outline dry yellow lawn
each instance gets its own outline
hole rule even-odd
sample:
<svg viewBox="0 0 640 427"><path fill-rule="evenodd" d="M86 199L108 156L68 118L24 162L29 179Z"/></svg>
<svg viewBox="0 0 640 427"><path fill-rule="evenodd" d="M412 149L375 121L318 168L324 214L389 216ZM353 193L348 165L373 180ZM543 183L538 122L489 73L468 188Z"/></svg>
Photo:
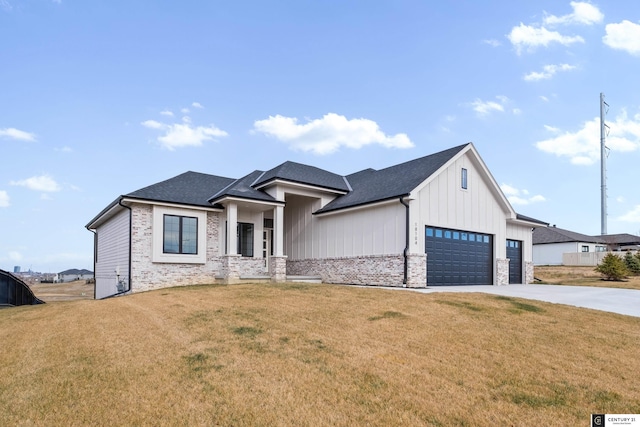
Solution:
<svg viewBox="0 0 640 427"><path fill-rule="evenodd" d="M590 413L640 413L640 319L578 308L479 294L420 294L412 292L324 285L262 285L202 286L155 291L101 301L58 302L0 310L0 425L73 426L95 425L112 426L205 425L236 426L460 426L588 425Z"/></svg>
<svg viewBox="0 0 640 427"><path fill-rule="evenodd" d="M602 280L601 275L594 270L595 267L585 266L536 266L534 270L534 276L539 279L548 284L553 284L583 286L608 287L615 288L640 289L640 276L631 276L622 281L608 281Z"/></svg>

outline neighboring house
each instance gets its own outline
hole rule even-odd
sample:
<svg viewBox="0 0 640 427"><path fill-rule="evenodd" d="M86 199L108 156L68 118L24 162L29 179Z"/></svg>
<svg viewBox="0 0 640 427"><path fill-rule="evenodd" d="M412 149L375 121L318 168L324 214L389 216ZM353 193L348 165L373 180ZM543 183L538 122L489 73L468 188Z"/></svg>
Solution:
<svg viewBox="0 0 640 427"><path fill-rule="evenodd" d="M88 270L84 269L78 270L80 269L71 269L58 273L56 282L64 283L79 280L85 280L94 278L94 273Z"/></svg>
<svg viewBox="0 0 640 427"><path fill-rule="evenodd" d="M550 227L537 227L533 233L533 261L535 265L597 265L608 251L616 251L638 250L640 246L640 237L629 234L621 234L590 236L552 226Z"/></svg>
<svg viewBox="0 0 640 427"><path fill-rule="evenodd" d="M547 224L516 214L473 145L469 143L381 170L368 169L345 176L303 164L287 162L267 171L255 171L239 179L189 172L118 197L85 226L95 234L95 298L165 287L221 281L227 283L264 278L282 282L289 276L317 276L327 283L419 287L450 284L490 284L527 283L533 281L532 228Z"/></svg>
<svg viewBox="0 0 640 427"><path fill-rule="evenodd" d="M609 250L616 251L628 251L630 250L635 251L640 250L640 236L633 235L629 234L612 234L608 235L604 235L596 236L603 240L606 244Z"/></svg>

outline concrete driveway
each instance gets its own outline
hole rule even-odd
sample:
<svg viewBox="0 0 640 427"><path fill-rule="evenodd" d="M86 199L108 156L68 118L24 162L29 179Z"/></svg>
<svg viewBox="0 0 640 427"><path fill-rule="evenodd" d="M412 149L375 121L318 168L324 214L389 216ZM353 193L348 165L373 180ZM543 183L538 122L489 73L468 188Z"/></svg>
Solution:
<svg viewBox="0 0 640 427"><path fill-rule="evenodd" d="M631 316L640 317L640 290L593 287L549 285L542 285L531 284L527 285L485 286L435 286L424 289L410 289L422 293L445 292L476 292L529 299L574 306L622 314Z"/></svg>

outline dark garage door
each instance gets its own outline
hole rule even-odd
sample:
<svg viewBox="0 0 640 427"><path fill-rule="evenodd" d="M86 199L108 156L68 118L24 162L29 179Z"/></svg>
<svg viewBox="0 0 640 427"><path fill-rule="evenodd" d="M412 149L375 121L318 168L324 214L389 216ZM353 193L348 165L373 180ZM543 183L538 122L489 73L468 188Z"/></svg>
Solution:
<svg viewBox="0 0 640 427"><path fill-rule="evenodd" d="M486 234L432 227L426 227L425 246L427 257L427 285L491 285L493 281L493 237Z"/></svg>
<svg viewBox="0 0 640 427"><path fill-rule="evenodd" d="M514 240L506 240L506 257L510 260L509 265L509 284L522 284L522 242Z"/></svg>

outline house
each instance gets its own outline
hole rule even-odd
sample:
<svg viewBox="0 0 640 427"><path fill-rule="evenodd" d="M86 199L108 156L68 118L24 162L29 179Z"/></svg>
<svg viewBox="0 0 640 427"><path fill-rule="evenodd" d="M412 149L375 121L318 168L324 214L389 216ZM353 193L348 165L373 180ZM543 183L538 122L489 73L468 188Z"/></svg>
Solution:
<svg viewBox="0 0 640 427"><path fill-rule="evenodd" d="M94 273L88 270L84 269L69 269L64 271L57 274L57 278L56 282L64 283L79 280L85 280L94 278Z"/></svg>
<svg viewBox="0 0 640 427"><path fill-rule="evenodd" d="M537 227L533 232L533 259L534 265L581 265L594 266L599 264L608 251L617 252L621 251L636 250L640 249L640 237L629 234L618 234L590 236L553 226L546 227Z"/></svg>
<svg viewBox="0 0 640 427"><path fill-rule="evenodd" d="M605 242L610 251L635 251L640 250L640 236L624 233L622 234L613 234L603 235L597 236Z"/></svg>
<svg viewBox="0 0 640 427"><path fill-rule="evenodd" d="M532 228L547 224L516 214L473 145L469 143L381 170L367 169L345 176L311 166L288 161L269 170L252 172L238 179L188 172L118 197L86 225L94 233L96 298L179 285L265 279L282 282L289 276L315 276L328 283L417 287L458 284L492 284L527 283L533 281Z"/></svg>

